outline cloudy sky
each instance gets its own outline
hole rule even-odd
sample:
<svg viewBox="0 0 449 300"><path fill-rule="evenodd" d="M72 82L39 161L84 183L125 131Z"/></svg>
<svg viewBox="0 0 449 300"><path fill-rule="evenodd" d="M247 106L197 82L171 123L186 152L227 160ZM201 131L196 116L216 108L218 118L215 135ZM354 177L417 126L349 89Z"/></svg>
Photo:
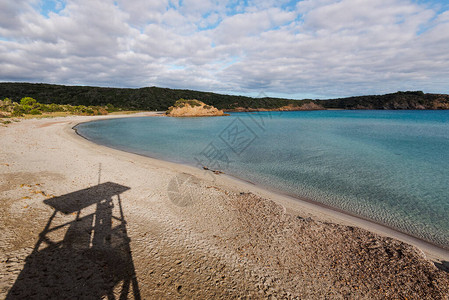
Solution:
<svg viewBox="0 0 449 300"><path fill-rule="evenodd" d="M449 0L307 0L299 1L277 0L81 0L0 0L0 81L16 81L121 87L135 87L154 86L192 89L254 96L262 92L268 95L295 98L315 97L320 98L393 92L400 90L419 90L436 93L449 93Z"/></svg>

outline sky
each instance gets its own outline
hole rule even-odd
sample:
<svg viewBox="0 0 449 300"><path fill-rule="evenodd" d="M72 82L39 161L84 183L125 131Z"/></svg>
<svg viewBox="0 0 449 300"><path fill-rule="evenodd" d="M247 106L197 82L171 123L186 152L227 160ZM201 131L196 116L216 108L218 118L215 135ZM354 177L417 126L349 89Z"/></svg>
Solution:
<svg viewBox="0 0 449 300"><path fill-rule="evenodd" d="M431 93L449 93L449 0L304 0L300 1L278 0L150 0L0 0L0 82L27 82L114 87L139 87L154 86L252 96L263 95L296 99L311 98L330 98L418 90Z"/></svg>

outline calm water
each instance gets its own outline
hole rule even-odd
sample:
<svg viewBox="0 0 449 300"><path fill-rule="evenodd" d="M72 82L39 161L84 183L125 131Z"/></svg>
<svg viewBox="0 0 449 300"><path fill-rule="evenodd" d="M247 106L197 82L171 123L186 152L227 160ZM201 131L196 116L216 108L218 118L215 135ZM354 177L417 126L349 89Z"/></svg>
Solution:
<svg viewBox="0 0 449 300"><path fill-rule="evenodd" d="M128 151L166 160L197 165L204 165L269 187L313 200L390 226L418 237L449 248L449 111L316 111L312 112L285 112L235 113L228 117L202 118L174 118L154 117L115 119L82 124L77 127L79 133L97 143Z"/></svg>

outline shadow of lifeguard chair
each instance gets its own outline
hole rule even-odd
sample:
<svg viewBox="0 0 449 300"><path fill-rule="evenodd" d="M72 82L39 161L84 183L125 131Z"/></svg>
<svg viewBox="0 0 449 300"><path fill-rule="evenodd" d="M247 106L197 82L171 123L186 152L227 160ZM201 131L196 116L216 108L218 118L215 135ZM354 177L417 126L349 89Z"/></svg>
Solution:
<svg viewBox="0 0 449 300"><path fill-rule="evenodd" d="M41 233L32 253L27 257L25 266L8 294L7 299L53 299L71 299L75 298L112 299L129 299L132 295L136 299L141 299L130 247L130 240L128 236L120 195L131 188L110 182L106 182L98 185L61 196L44 200L45 204L51 206L54 210L45 227ZM66 215L74 214L74 220L56 225L59 213ZM60 237L63 233L64 238L55 241L54 236Z"/></svg>

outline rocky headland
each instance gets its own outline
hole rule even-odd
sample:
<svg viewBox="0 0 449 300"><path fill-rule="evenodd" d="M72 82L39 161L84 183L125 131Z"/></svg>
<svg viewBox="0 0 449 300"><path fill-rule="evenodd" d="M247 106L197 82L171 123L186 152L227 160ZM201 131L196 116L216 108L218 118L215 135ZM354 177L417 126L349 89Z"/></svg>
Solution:
<svg viewBox="0 0 449 300"><path fill-rule="evenodd" d="M222 116L226 115L223 110L219 110L213 106L207 105L205 103L198 100L189 100L181 99L176 101L174 105L170 107L166 112L167 116L176 117L193 117L214 116Z"/></svg>

